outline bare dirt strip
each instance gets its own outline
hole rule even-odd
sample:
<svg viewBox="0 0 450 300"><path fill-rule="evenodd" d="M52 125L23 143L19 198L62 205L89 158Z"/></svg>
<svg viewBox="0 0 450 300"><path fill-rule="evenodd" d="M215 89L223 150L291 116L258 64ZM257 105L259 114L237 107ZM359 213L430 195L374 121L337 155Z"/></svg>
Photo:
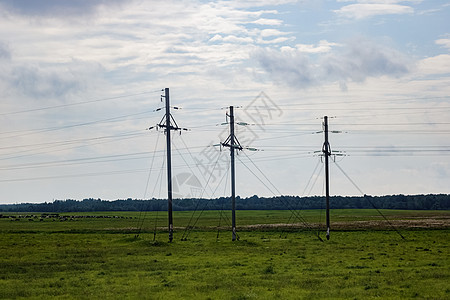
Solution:
<svg viewBox="0 0 450 300"><path fill-rule="evenodd" d="M387 221L383 219L378 220L362 221L331 222L331 227L336 230L347 230L370 229L390 229L394 228L399 229L420 229L418 228L427 229L450 229L450 216L429 216L425 217L415 217L406 219L392 220L388 219ZM297 228L312 229L323 228L325 224L309 223L297 223L285 224L279 223L281 224L258 224L242 226L238 228L251 230L283 228L286 229L290 228L294 229Z"/></svg>

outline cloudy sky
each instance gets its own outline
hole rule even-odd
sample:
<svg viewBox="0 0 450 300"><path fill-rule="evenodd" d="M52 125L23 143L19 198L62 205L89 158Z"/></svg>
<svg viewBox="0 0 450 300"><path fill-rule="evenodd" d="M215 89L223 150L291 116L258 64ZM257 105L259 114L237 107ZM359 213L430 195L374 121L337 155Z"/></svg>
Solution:
<svg viewBox="0 0 450 300"><path fill-rule="evenodd" d="M171 109L178 126L190 129L173 135L173 166L175 193L180 196L221 197L229 194L229 151L215 146L227 137L227 106L236 106L237 136L242 146L258 149L241 151L237 159L237 194L245 197L255 195L323 195L323 163L319 152L323 145L322 118L329 115L331 149L337 153L331 164L331 193L337 195L450 193L450 4L445 1L351 0L179 1L107 0L0 0L0 203L47 202L57 199L99 198L113 200L123 198L164 198L166 186L164 132L148 128L159 123L163 116L161 97L163 88L169 88L171 104L182 109Z"/></svg>

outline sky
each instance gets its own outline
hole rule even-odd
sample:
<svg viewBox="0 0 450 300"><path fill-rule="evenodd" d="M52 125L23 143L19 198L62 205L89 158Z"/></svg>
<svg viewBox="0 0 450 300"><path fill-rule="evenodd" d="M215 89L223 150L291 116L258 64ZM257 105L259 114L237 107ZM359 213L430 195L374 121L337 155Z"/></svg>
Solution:
<svg viewBox="0 0 450 300"><path fill-rule="evenodd" d="M324 164L321 150L324 142L323 117L328 116L330 145L333 152L330 165L330 194L335 195L373 195L450 193L450 3L445 1L355 0L168 1L118 0L0 0L0 204L50 202L54 200L96 198L107 200L165 198L167 186L164 130L156 129L164 114L164 89L169 87L172 116L179 127L188 129L172 133L172 170L175 196L215 198L230 195L230 150L219 146L229 135L229 107L234 106L236 136L243 149L236 155L236 192L240 197L287 195L310 196L324 194Z"/></svg>

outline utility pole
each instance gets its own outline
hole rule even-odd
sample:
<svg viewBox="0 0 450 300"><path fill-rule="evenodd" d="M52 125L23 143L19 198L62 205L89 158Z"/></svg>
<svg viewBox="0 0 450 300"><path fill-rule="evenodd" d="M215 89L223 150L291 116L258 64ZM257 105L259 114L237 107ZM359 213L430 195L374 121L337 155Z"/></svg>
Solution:
<svg viewBox="0 0 450 300"><path fill-rule="evenodd" d="M162 97L166 98L165 99L165 114L160 123L155 126L158 128L163 128L166 135L166 141L167 163L167 177L168 199L168 222L169 238L169 242L172 242L173 238L173 224L172 201L173 203L172 194L172 184L171 161L171 130L178 131L184 130L187 131L188 129L179 127L170 112L170 103L169 88L165 88L164 96L160 96L162 102ZM177 107L172 107L175 109L180 109ZM162 109L162 108L155 110L158 111ZM148 129L154 128L153 126Z"/></svg>
<svg viewBox="0 0 450 300"><path fill-rule="evenodd" d="M236 224L235 201L235 153L234 148L235 144L234 127L234 110L233 106L230 106L230 142L231 170L231 189L232 195L231 199L232 209L232 241L236 241Z"/></svg>
<svg viewBox="0 0 450 300"><path fill-rule="evenodd" d="M169 238L169 242L172 242L173 238L173 224L172 201L172 186L171 163L171 126L170 122L171 118L170 111L170 103L169 88L165 88L165 109L166 131L166 135L167 169L167 176L168 198L168 222Z"/></svg>
<svg viewBox="0 0 450 300"><path fill-rule="evenodd" d="M235 201L235 149L239 150L243 149L239 142L235 136L234 131L234 107L230 106L228 115L230 119L230 134L228 138L222 144L222 146L230 148L231 164L231 196L232 218L232 241L235 241L237 239L236 228L236 224Z"/></svg>
<svg viewBox="0 0 450 300"><path fill-rule="evenodd" d="M322 149L323 154L325 158L325 168L326 200L326 224L327 230L326 237L328 241L330 238L330 212L329 191L329 158L331 155L331 148L328 139L328 117L324 115L324 121L323 123L325 139Z"/></svg>

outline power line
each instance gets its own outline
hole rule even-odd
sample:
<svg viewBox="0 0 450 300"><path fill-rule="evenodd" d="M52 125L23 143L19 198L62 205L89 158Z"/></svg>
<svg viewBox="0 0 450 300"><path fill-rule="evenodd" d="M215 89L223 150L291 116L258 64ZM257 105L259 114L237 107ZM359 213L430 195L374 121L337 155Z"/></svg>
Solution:
<svg viewBox="0 0 450 300"><path fill-rule="evenodd" d="M193 225L190 225L201 201L200 201L202 197L201 195L197 201L197 202L193 212L189 221L185 228L185 230L182 237L181 241L186 241L192 229L195 227L199 220L201 216L207 207L209 202L205 202L203 207L201 211L197 217ZM227 172L225 172L214 190L211 195L211 199L213 197L218 188L222 182L224 178L227 178L229 170L230 170L230 165L228 165ZM213 172L211 172L209 177L207 181L206 180L206 185L209 186L209 182L212 177ZM218 156L213 168L213 171L217 165L220 158L220 156ZM204 188L203 191L205 190Z"/></svg>
<svg viewBox="0 0 450 300"><path fill-rule="evenodd" d="M144 194L143 199L147 198L146 197L149 184L152 171L155 157L156 151L158 144L159 138L159 134L157 137L157 141L156 141L150 166L147 178ZM146 216L146 212L145 212L141 222L142 213L142 209L141 209L138 220L138 231L136 235L135 234L136 239L140 235L144 221ZM155 229L154 236L156 236L156 219L155 222ZM162 167L161 170L162 172Z"/></svg>
<svg viewBox="0 0 450 300"><path fill-rule="evenodd" d="M125 140L131 139L141 136L139 135L129 135L131 136L126 136L119 138L111 140L105 140L93 143L91 143L87 145L80 145L65 147L57 149L46 151L36 152L36 150L38 150L49 149L54 148L59 146L51 146L43 147L35 149L31 149L19 151L17 151L13 153L5 154L5 156L7 157L0 158L0 161L8 160L27 157L39 155L44 154L48 154L62 151L82 148L92 146L114 142L118 140L122 141ZM28 154L22 154L24 153L30 153ZM6 156L7 155L13 155L11 156ZM64 144L60 146L65 146Z"/></svg>
<svg viewBox="0 0 450 300"><path fill-rule="evenodd" d="M248 156L245 152L244 153L249 159L249 160L253 165L265 179L269 184L269 186L267 186L261 178L254 172L239 158L240 161L247 169L256 178L275 196L276 196L274 190L277 192L281 200L288 210L290 210L292 214L294 214L296 218L302 222L307 228L312 229L312 228L300 214L300 213L295 210L296 209L291 207L289 202L281 193L276 187L267 177L261 170Z"/></svg>
<svg viewBox="0 0 450 300"><path fill-rule="evenodd" d="M442 125L450 125L450 122L410 122L408 123L404 122L400 122L398 123L336 123L333 125L338 126L422 126L427 125L431 126ZM313 126L316 124L312 123L297 123L291 122L289 123L266 123L262 124L258 123L251 124L251 125L266 126Z"/></svg>
<svg viewBox="0 0 450 300"><path fill-rule="evenodd" d="M144 169L140 168L142 169L133 169L123 170L111 171L99 172L83 173L75 174L61 175L61 174L53 176L30 177L26 178L18 178L4 179L0 179L0 183L14 182L29 181L36 181L40 180L59 179L72 178L83 177L100 176L109 175L120 175L136 173L147 172L148 170L149 169Z"/></svg>
<svg viewBox="0 0 450 300"><path fill-rule="evenodd" d="M441 110L439 111L446 110L450 110L450 106L436 107L391 107L387 106L385 107L371 107L370 109L371 111L376 110L403 110L401 111L408 110ZM319 108L303 107L290 107L289 110L303 110L312 111L317 110L322 111L326 110L327 111L367 111L367 108L347 108L349 107L341 108L335 108L329 107L325 108L321 107ZM257 110L263 108L267 110L279 110L279 108L277 107L270 108L266 107L256 107L251 106L253 107L247 107L246 110L253 110L253 109Z"/></svg>
<svg viewBox="0 0 450 300"><path fill-rule="evenodd" d="M392 103L406 101L428 100L437 99L449 99L449 96L434 96L430 97L412 97L394 98L382 100L378 99L363 100L345 101L334 101L318 102L310 97L303 99L304 103L300 104L296 103L288 104L277 104L277 107L281 107L304 106L324 105L351 104L369 104L373 105L375 103ZM267 105L269 106L253 106L251 107L264 108L271 108L269 107L276 108L273 106ZM336 95L333 95L332 98L336 98ZM324 98L324 96L320 96L320 98Z"/></svg>
<svg viewBox="0 0 450 300"><path fill-rule="evenodd" d="M89 138L77 139L59 141L40 143L30 144L26 144L10 146L6 146L0 147L0 150L11 149L15 149L32 147L45 146L53 146L66 145L85 142L93 141L95 140L112 139L127 136L142 135L145 133L142 131L129 131L131 132L126 132L114 135L101 136Z"/></svg>
<svg viewBox="0 0 450 300"><path fill-rule="evenodd" d="M335 164L338 168L344 175L353 185L364 197L372 206L384 219L389 225L389 226L395 230L397 234L399 234L402 239L406 239L405 238L391 223L387 218L374 204L366 195L356 184L345 171L341 168L337 162L334 162Z"/></svg>
<svg viewBox="0 0 450 300"><path fill-rule="evenodd" d="M0 135L4 135L12 133L20 133L22 134L11 135L13 136L0 137L0 139L14 138L31 135L40 133L56 131L65 129L78 127L92 125L96 124L116 122L122 119L140 115L147 114L154 111L146 111L142 112L130 114L114 117L103 119L92 121L61 126L42 128L7 132L1 132Z"/></svg>
<svg viewBox="0 0 450 300"><path fill-rule="evenodd" d="M40 111L47 110L62 108L73 106L75 106L95 103L100 102L108 101L137 96L155 93L160 91L162 90L157 90L155 91L150 91L132 94L123 95L110 97L91 100L72 103L63 104L51 106L42 107L38 108L28 109L16 111L3 113L0 113L0 116L21 114Z"/></svg>

